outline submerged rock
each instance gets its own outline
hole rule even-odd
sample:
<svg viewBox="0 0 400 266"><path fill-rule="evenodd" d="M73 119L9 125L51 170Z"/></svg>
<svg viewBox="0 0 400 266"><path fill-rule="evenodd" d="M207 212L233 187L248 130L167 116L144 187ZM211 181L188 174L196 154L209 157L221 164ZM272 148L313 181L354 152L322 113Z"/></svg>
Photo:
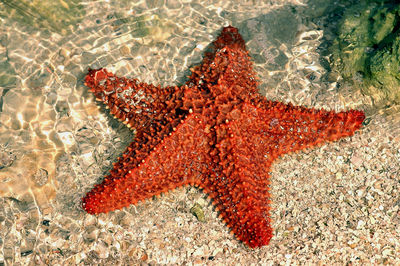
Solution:
<svg viewBox="0 0 400 266"><path fill-rule="evenodd" d="M376 106L381 107L400 103L400 5L393 2L395 1L371 0L364 0L347 9L339 25L338 32L338 36L334 42L332 48L334 69L340 72L345 79L352 81L355 85L361 89L363 93L370 96Z"/></svg>

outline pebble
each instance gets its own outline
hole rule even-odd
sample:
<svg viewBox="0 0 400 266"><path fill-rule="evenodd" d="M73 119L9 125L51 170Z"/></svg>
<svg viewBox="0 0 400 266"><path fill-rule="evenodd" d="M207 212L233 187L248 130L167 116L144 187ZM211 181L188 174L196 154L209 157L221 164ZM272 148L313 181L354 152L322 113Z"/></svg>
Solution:
<svg viewBox="0 0 400 266"><path fill-rule="evenodd" d="M17 157L13 154L14 153L5 149L0 149L0 169L2 169L11 166L14 161L16 158Z"/></svg>
<svg viewBox="0 0 400 266"><path fill-rule="evenodd" d="M32 178L36 186L40 187L47 183L48 181L48 171L46 169L40 168L39 168L33 176Z"/></svg>

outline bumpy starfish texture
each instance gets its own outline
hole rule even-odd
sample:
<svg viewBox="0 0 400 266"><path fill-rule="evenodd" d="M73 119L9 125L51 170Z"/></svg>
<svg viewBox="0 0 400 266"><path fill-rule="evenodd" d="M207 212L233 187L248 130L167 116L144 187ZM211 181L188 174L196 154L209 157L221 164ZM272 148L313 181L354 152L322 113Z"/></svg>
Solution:
<svg viewBox="0 0 400 266"><path fill-rule="evenodd" d="M114 116L136 130L136 135L134 140L115 164L102 183L95 186L83 199L83 208L90 214L103 213L122 208L159 194L184 185L193 185L199 187L212 198L213 202L221 217L239 240L254 248L268 244L272 236L272 231L270 218L269 171L272 162L283 154L296 151L352 135L360 128L365 117L363 112L354 110L337 113L331 111L310 109L267 100L257 92L256 76L243 39L236 28L230 26L223 29L210 52L206 52L202 64L194 68L188 81L181 87L174 86L162 88L140 82L135 79L120 78L104 69L90 70L85 79L86 86L90 87L97 100L104 102Z"/></svg>

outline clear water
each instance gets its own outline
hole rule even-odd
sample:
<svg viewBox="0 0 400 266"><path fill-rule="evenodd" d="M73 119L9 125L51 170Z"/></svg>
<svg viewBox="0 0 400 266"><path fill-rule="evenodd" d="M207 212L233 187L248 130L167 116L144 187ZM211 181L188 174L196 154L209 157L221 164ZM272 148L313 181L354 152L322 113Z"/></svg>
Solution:
<svg viewBox="0 0 400 266"><path fill-rule="evenodd" d="M103 1L17 1L1 0L0 5L0 237L0 264L56 263L111 262L119 253L111 248L122 249L121 253L128 254L133 250L121 246L123 241L116 245L98 236L98 227L107 228L108 222L125 227L117 217L102 216L99 221L83 212L80 206L80 199L95 183L99 182L134 136L130 131L111 117L104 108L99 106L83 84L83 80L88 68L105 67L123 76L135 77L146 82L164 85L183 84L190 68L200 62L204 50L215 38L223 26L232 25L238 27L255 62L255 68L260 78L260 91L270 99L315 107L340 110L354 108L372 109L370 102L358 92L349 89L337 90L336 81L327 82L322 79L326 71L321 65L318 50L324 33L314 20L327 7L319 1L233 1ZM398 117L388 118L370 110L373 125L382 130L398 132ZM154 259L157 255L157 249L138 252L138 246L135 252L140 260L146 254ZM124 235L122 228L119 236L132 243L143 241L132 236ZM141 224L149 214L142 210L142 217L132 223ZM191 261L189 256L175 261ZM200 192L188 191L189 195L196 195ZM178 197L189 197L183 191ZM135 215L133 206L128 215ZM160 258L169 257L163 253Z"/></svg>

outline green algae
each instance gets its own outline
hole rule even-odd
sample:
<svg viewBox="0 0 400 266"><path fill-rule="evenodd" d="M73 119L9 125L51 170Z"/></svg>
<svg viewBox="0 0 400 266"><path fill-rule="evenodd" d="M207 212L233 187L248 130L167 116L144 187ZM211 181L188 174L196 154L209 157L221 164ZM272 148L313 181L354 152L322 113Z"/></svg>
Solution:
<svg viewBox="0 0 400 266"><path fill-rule="evenodd" d="M79 0L20 0L16 1L12 0L0 0L0 17L12 18L21 23L41 30L44 28L63 35L70 33L82 19L85 15L85 11Z"/></svg>
<svg viewBox="0 0 400 266"><path fill-rule="evenodd" d="M361 89L364 94L369 95L377 106L387 106L400 103L400 39L399 35L400 31L400 4L393 4L393 1L366 0L360 2L346 10L339 25L338 32L338 36L334 42L332 48L334 69L340 72L345 79L352 81L355 85Z"/></svg>

